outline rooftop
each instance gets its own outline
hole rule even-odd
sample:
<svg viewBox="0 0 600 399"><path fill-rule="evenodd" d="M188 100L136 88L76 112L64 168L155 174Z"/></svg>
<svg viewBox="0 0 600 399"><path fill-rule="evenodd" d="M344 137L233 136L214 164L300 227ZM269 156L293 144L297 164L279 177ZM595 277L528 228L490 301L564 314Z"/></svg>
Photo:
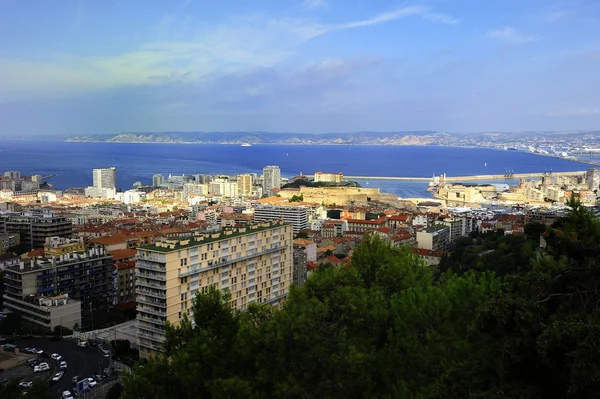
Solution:
<svg viewBox="0 0 600 399"><path fill-rule="evenodd" d="M227 229L218 232L210 233L197 234L193 237L188 239L172 240L167 240L163 242L158 242L152 245L147 245L139 247L140 250L145 250L159 252L172 252L191 247L241 236L271 229L284 225L283 221L270 221L254 224L250 224L246 227Z"/></svg>

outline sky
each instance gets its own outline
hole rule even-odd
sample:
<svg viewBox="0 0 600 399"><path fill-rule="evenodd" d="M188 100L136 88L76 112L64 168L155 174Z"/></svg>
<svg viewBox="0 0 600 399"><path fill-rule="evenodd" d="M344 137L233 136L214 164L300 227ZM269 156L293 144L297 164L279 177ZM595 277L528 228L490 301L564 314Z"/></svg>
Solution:
<svg viewBox="0 0 600 399"><path fill-rule="evenodd" d="M0 136L113 134L123 132L192 131L340 132L429 130L455 132L600 129L600 0L287 0L60 0L0 0Z"/></svg>

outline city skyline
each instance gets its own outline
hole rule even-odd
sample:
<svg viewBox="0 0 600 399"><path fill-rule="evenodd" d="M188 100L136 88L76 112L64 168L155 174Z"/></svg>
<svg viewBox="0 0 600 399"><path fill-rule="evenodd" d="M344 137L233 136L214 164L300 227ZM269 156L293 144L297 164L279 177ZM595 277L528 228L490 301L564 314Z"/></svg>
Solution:
<svg viewBox="0 0 600 399"><path fill-rule="evenodd" d="M332 0L260 1L249 4L188 0L175 3L151 2L67 2L50 6L38 1L32 6L13 3L4 6L0 22L1 41L0 72L4 78L0 84L0 137L14 135L107 134L128 131L275 131L316 133L329 132L423 130L466 132L493 130L497 131L595 129L600 121L599 78L595 72L598 66L598 21L600 5L589 1L499 1L455 3L423 0L410 2L345 2Z"/></svg>

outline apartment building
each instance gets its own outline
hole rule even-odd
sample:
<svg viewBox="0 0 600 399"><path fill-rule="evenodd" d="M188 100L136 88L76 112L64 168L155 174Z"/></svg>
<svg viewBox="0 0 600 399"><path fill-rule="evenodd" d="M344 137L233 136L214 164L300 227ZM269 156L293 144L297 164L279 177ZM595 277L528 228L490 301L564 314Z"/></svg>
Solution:
<svg viewBox="0 0 600 399"><path fill-rule="evenodd" d="M0 233L5 234L20 234L20 241L25 244L31 249L44 247L46 238L51 237L70 237L73 232L73 227L71 222L66 217L58 216L48 212L37 212L29 212L0 214Z"/></svg>
<svg viewBox="0 0 600 399"><path fill-rule="evenodd" d="M417 248L427 249L433 251L443 251L447 250L450 242L450 226L436 224L428 227L427 229L417 232Z"/></svg>
<svg viewBox="0 0 600 399"><path fill-rule="evenodd" d="M169 240L139 248L136 269L136 295L138 318L138 343L141 357L148 357L161 351L164 338L164 325L167 320L177 326L185 314L191 316L192 300L197 293L204 292L211 286L221 289L227 289L231 294L231 307L243 310L252 302L277 305L287 296L293 272L292 226L281 221L257 223L245 227L228 229L210 234L198 234L191 239L181 240Z"/></svg>
<svg viewBox="0 0 600 399"><path fill-rule="evenodd" d="M299 287L303 285L307 278L307 255L303 247L294 245L293 250L293 264L292 283Z"/></svg>
<svg viewBox="0 0 600 399"><path fill-rule="evenodd" d="M82 319L91 316L92 312L108 311L112 305L113 299L112 256L104 251L103 247L90 247L80 252L76 251L57 256L34 258L26 262L21 261L18 265L6 268L4 272L4 306L10 306L11 301L17 302L33 295L57 295L68 294L70 298L82 302L81 309Z"/></svg>
<svg viewBox="0 0 600 399"><path fill-rule="evenodd" d="M237 178L238 194L242 196L250 196L252 195L253 185L253 178L251 174L241 174L237 176Z"/></svg>
<svg viewBox="0 0 600 399"><path fill-rule="evenodd" d="M281 172L279 166L270 165L263 168L263 183L262 187L264 195L270 196L274 195L274 189L279 189L281 186Z"/></svg>
<svg viewBox="0 0 600 399"><path fill-rule="evenodd" d="M109 168L105 168L93 169L93 187L99 188L116 189L116 167L111 167Z"/></svg>
<svg viewBox="0 0 600 399"><path fill-rule="evenodd" d="M321 234L323 238L327 238L340 237L344 235L348 230L348 221L344 220L335 220L331 219L324 221L321 227Z"/></svg>
<svg viewBox="0 0 600 399"><path fill-rule="evenodd" d="M20 234L16 233L12 234L4 234L0 233L0 255L6 253L8 249L15 246L20 244Z"/></svg>
<svg viewBox="0 0 600 399"><path fill-rule="evenodd" d="M114 298L114 305L135 301L135 269L137 250L128 248L112 251L111 253L113 260L113 266L116 273L113 283L113 288L115 293Z"/></svg>
<svg viewBox="0 0 600 399"><path fill-rule="evenodd" d="M81 316L81 302L76 300L70 299L67 294L55 296L47 296L35 294L21 298L11 298L4 303L4 309L8 311L21 314L22 319L49 330L54 330L55 327L60 326L65 327L71 330L81 326L82 321Z"/></svg>
<svg viewBox="0 0 600 399"><path fill-rule="evenodd" d="M263 204L258 206L254 210L254 221L259 222L283 219L284 222L292 225L294 235L298 234L300 230L307 229L309 225L308 222L308 208L303 206L295 206L279 205Z"/></svg>

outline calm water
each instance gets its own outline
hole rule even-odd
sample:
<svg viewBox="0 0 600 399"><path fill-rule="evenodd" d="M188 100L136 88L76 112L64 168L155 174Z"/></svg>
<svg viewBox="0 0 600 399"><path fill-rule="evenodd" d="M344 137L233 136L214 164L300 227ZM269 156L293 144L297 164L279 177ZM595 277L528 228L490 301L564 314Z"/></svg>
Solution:
<svg viewBox="0 0 600 399"><path fill-rule="evenodd" d="M98 143L30 142L0 142L0 171L20 170L23 175L39 174L44 175L57 174L48 181L60 189L92 185L92 168L117 166L118 187L128 189L136 180L150 185L154 173L179 175L184 174L217 174L260 173L265 165L279 165L284 176L290 177L300 173L311 174L317 171L330 172L342 172L346 175L429 177L445 173L449 176L487 174L504 174L508 167L516 173L540 172L545 170L562 171L586 170L588 165L516 151L426 146L325 146L299 145L255 145L249 148L236 145L132 144ZM430 196L426 191L427 182L386 181L373 180L360 182L366 187L379 187L385 192L395 193L403 197Z"/></svg>

